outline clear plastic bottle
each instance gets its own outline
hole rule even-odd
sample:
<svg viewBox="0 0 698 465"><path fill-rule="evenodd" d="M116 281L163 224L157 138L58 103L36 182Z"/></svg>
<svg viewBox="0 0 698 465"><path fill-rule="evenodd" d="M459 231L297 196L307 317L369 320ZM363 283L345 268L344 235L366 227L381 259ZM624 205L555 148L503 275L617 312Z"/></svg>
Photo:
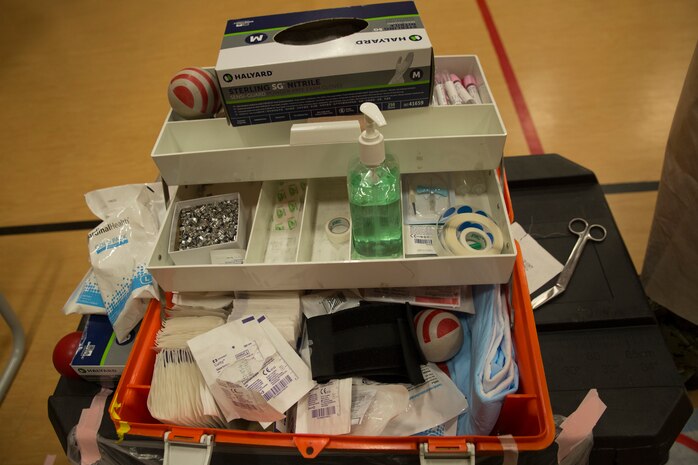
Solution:
<svg viewBox="0 0 698 465"><path fill-rule="evenodd" d="M393 258L402 256L402 223L400 193L400 174L397 162L392 156L385 153L382 135L375 126L384 126L386 123L377 106L372 103L363 103L360 110L365 114L367 123L366 129L359 138L361 156L350 165L347 183L352 225L353 248L356 254L363 258Z"/></svg>

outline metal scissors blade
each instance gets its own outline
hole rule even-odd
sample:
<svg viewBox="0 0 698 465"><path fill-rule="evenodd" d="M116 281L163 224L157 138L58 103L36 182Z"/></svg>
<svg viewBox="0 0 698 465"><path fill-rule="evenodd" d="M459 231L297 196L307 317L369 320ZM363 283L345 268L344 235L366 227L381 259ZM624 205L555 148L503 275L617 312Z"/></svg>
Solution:
<svg viewBox="0 0 698 465"><path fill-rule="evenodd" d="M575 269L585 245L588 240L599 242L605 239L607 232L603 226L596 224L590 224L585 220L581 218L574 218L568 223L568 228L572 233L577 235L578 239L573 248L568 259L561 272L554 286L538 296L532 302L532 309L534 310L564 292ZM580 224L584 227L580 230L575 225Z"/></svg>

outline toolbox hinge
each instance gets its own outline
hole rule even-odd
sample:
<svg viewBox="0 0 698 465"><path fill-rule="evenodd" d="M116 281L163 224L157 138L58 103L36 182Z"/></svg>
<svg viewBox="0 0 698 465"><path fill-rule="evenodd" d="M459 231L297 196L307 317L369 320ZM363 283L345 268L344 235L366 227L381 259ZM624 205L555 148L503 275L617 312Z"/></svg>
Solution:
<svg viewBox="0 0 698 465"><path fill-rule="evenodd" d="M164 436L164 450L163 465L209 465L211 459L214 442L213 441L213 435L202 435L199 442L183 441L179 441L170 439L171 432L167 431Z"/></svg>
<svg viewBox="0 0 698 465"><path fill-rule="evenodd" d="M435 450L430 450L429 443L424 443L420 444L420 465L475 465L475 448L474 444L465 442L466 450L454 450L444 449L433 451Z"/></svg>

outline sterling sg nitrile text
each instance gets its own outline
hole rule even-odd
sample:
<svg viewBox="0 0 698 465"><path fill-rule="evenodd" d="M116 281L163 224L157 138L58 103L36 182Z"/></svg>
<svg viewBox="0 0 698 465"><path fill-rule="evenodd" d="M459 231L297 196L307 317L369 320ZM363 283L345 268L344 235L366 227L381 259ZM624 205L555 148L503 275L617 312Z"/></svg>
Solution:
<svg viewBox="0 0 698 465"><path fill-rule="evenodd" d="M356 115L360 104L367 101L375 103L382 110L429 106L432 82L433 56L431 44L413 2L398 2L383 4L310 11L228 21L216 67L216 71L229 121L236 126L332 116Z"/></svg>

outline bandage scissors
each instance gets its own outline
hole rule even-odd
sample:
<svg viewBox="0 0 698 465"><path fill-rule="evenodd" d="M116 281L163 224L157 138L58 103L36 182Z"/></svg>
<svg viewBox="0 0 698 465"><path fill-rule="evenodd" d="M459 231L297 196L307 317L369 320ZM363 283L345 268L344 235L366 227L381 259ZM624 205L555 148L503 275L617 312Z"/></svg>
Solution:
<svg viewBox="0 0 698 465"><path fill-rule="evenodd" d="M574 218L569 222L568 227L569 231L579 236L575 245L554 286L541 294L532 301L532 309L534 310L564 292L573 273L587 241L602 242L606 237L607 231L603 226L596 224L590 224L585 220L581 218ZM583 229L578 228L583 225Z"/></svg>

